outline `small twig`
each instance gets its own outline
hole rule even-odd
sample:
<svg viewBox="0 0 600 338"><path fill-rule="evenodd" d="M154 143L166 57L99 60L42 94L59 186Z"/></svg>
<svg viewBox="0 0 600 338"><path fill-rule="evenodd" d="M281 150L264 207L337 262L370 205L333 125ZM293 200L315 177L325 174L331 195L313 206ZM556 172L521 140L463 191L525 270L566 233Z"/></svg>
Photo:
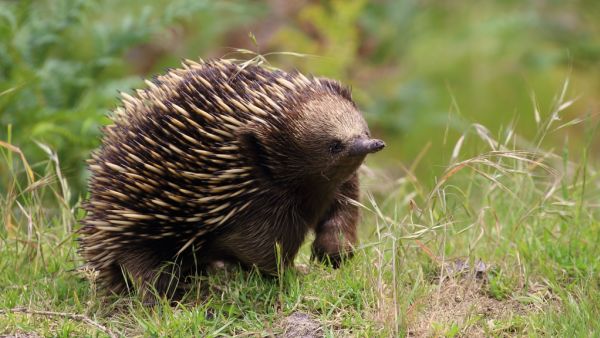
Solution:
<svg viewBox="0 0 600 338"><path fill-rule="evenodd" d="M17 313L22 313L35 315L50 316L61 317L83 322L92 326L105 333L112 338L117 338L118 336L113 332L111 330L95 321L84 315L71 313L53 312L49 311L37 310L33 310L25 308L12 308L14 309L0 310L0 314Z"/></svg>

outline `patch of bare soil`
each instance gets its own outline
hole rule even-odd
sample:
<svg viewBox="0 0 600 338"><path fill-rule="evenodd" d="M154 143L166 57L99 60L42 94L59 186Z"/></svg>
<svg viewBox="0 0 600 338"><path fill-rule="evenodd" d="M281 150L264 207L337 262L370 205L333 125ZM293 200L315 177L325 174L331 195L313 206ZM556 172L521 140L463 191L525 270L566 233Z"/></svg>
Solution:
<svg viewBox="0 0 600 338"><path fill-rule="evenodd" d="M494 329L495 321L509 320L516 315L523 315L535 310L511 298L500 300L493 298L486 292L487 276L487 266L481 262L477 262L474 267L470 267L463 262L455 262L445 267L446 271L441 279L437 281L437 290L434 291L422 301L416 304L414 318L409 320L409 337L429 337L447 334L455 328L453 334L468 337L487 337L486 329ZM511 328L507 327L505 333L510 334Z"/></svg>
<svg viewBox="0 0 600 338"><path fill-rule="evenodd" d="M323 332L320 323L309 315L301 312L296 312L282 320L281 326L283 327L283 333L277 337L281 338L319 338L323 337Z"/></svg>

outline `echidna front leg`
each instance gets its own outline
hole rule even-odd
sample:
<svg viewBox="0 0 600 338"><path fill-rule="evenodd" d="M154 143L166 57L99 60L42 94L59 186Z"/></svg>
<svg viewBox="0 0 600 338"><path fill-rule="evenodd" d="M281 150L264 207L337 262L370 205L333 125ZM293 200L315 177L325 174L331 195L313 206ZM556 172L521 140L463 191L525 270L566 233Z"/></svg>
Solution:
<svg viewBox="0 0 600 338"><path fill-rule="evenodd" d="M358 200L359 190L358 175L355 173L351 178L342 185L337 193L334 201L329 209L318 223L315 230L316 234L316 238L312 246L312 250L313 258L326 262L330 262L335 268L339 267L342 257L351 257L353 248L357 241L357 226L359 218L359 211L357 206L350 203L348 199Z"/></svg>

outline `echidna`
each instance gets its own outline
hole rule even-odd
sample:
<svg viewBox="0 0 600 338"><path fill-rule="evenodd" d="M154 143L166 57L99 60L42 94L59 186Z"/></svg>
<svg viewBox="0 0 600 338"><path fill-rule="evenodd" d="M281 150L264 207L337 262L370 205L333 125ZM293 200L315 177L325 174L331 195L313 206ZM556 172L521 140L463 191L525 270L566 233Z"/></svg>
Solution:
<svg viewBox="0 0 600 338"><path fill-rule="evenodd" d="M279 264L291 264L308 231L314 230L317 235L312 247L314 256L338 264L341 256L350 255L357 238L358 208L350 201L358 199L358 170L366 155L384 148L384 142L370 137L369 130L348 89L332 80L304 76L300 73L272 70L256 65L241 65L224 59L204 62L184 61L183 66L147 82L148 87L132 96L123 93L122 105L112 115L113 124L105 128L102 145L92 156L88 166L91 172L90 197L86 204L87 215L80 230L80 252L90 267L98 271L98 283L113 292L122 292L129 283L155 288L161 294L171 294L179 278L195 274L208 264L217 260L233 261L247 267L253 266L268 274L275 274Z"/></svg>

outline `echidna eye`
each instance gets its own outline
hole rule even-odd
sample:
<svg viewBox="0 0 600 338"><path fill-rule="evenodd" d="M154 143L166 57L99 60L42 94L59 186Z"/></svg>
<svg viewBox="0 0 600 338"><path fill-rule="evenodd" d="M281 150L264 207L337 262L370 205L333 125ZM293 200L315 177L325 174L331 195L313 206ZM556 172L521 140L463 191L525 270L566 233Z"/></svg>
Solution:
<svg viewBox="0 0 600 338"><path fill-rule="evenodd" d="M330 145L329 149L332 154L335 154L341 152L343 149L344 148L342 142L338 140L334 140Z"/></svg>

